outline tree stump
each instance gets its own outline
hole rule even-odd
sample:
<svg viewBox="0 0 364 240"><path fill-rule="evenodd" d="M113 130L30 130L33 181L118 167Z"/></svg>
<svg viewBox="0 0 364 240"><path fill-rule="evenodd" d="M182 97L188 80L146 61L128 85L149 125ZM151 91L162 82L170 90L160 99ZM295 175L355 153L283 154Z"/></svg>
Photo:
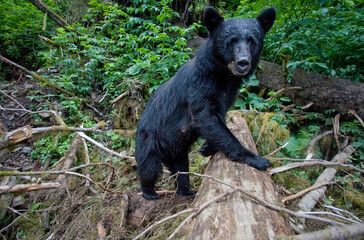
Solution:
<svg viewBox="0 0 364 240"><path fill-rule="evenodd" d="M222 200L211 205L205 209L195 218L185 226L183 235L185 239L245 239L243 240L272 239L279 235L289 235L293 234L292 230L281 214L277 212L262 206L248 198L238 191ZM256 196L259 196L269 202L278 205L279 203L272 181L268 172L262 172L244 164L231 161L222 153L218 151L209 162L206 168L205 173L228 183L237 185L242 187ZM256 153L257 151L255 144L244 118L238 113L233 113L229 118L228 127L243 145L243 146ZM211 199L231 189L227 186L220 184L215 181L205 178L202 182L194 203L195 208L199 206Z"/></svg>

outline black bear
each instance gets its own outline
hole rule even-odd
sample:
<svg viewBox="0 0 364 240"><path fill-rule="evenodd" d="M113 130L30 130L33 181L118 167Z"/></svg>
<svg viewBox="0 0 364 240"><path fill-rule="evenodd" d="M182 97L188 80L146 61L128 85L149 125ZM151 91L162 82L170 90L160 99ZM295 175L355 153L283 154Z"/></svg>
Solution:
<svg viewBox="0 0 364 240"><path fill-rule="evenodd" d="M274 23L276 16L275 8L267 8L257 19L236 19L224 20L214 8L208 7L204 13L205 24L209 32L209 36L207 40L200 48L193 59L180 68L174 77L159 87L154 93L148 102L137 128L135 154L140 178L143 197L147 199L155 199L159 197L153 188L158 177L162 172L162 162L170 169L172 174L189 171L188 151L191 145L201 136L206 140L200 151L204 156L212 155L218 151L225 153L231 160L247 164L259 170L264 170L271 166L270 162L244 148L228 129L225 122L225 115L235 99L242 82L242 78L248 78L256 68L261 54L264 36ZM177 195L193 196L196 192L189 189L189 175L178 175L177 180Z"/></svg>

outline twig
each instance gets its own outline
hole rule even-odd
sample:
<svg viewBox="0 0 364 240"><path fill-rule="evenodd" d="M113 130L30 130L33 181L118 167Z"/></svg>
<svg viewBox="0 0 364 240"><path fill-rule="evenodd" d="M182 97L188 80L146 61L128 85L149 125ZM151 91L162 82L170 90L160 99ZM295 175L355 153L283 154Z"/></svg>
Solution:
<svg viewBox="0 0 364 240"><path fill-rule="evenodd" d="M304 212L305 214L318 215L328 215L332 216L348 221L352 223L361 223L359 222L351 219L345 218L347 217L340 216L340 215L329 212Z"/></svg>
<svg viewBox="0 0 364 240"><path fill-rule="evenodd" d="M97 109L95 107L88 103L85 103L85 105L91 109L96 113L102 118L104 118L105 117L103 113L102 113Z"/></svg>
<svg viewBox="0 0 364 240"><path fill-rule="evenodd" d="M275 150L269 154L264 157L269 157L274 155L274 154L278 152L287 146L289 142L286 142L286 143Z"/></svg>
<svg viewBox="0 0 364 240"><path fill-rule="evenodd" d="M305 162L308 160L304 159L290 158L286 158L287 157L283 158L273 158L274 160L285 161L301 162ZM327 162L326 160L322 159L310 159L310 161L323 161Z"/></svg>
<svg viewBox="0 0 364 240"><path fill-rule="evenodd" d="M334 136L337 146L337 148L340 150L341 149L340 144L338 137L340 125L340 118L341 114L339 113L332 119L334 130Z"/></svg>
<svg viewBox="0 0 364 240"><path fill-rule="evenodd" d="M90 178L85 176L85 175L79 173L67 171L68 170L64 170L60 171L36 171L28 172L8 171L0 171L0 176L25 176L44 175L70 175L79 177L83 178L87 180L106 191L117 194L124 193L121 191L113 191L103 186Z"/></svg>
<svg viewBox="0 0 364 240"><path fill-rule="evenodd" d="M364 170L359 168L352 165L345 164L332 162L324 161L308 161L310 162L293 163L271 169L270 172L271 175L289 170L296 168L302 167L317 166L324 166L328 167L331 166L351 169L359 172L363 174L364 174Z"/></svg>
<svg viewBox="0 0 364 240"><path fill-rule="evenodd" d="M22 215L20 216L19 216L15 219L9 224L0 230L0 232L2 232L9 228L11 226L18 220L22 217L24 216Z"/></svg>
<svg viewBox="0 0 364 240"><path fill-rule="evenodd" d="M355 116L359 121L362 125L364 128L364 122L358 115L355 110L349 110L349 112Z"/></svg>
<svg viewBox="0 0 364 240"><path fill-rule="evenodd" d="M333 131L327 131L317 136L310 141L308 145L306 160L310 160L314 156L315 150L315 146L319 140L320 141L323 137L333 134Z"/></svg>
<svg viewBox="0 0 364 240"><path fill-rule="evenodd" d="M31 71L20 65L15 63L8 59L0 55L0 60L8 64L21 70L25 73L32 76L33 78L33 79L46 85L49 87L66 94L71 96L74 95L74 94L67 90L63 89L57 85L52 83L47 79L43 77L32 71Z"/></svg>
<svg viewBox="0 0 364 240"><path fill-rule="evenodd" d="M99 143L91 138L87 136L87 135L82 132L78 133L80 137L81 137L93 144L99 148L112 155L119 157L119 158L129 160L129 162L133 165L135 165L135 158L130 156L122 155L107 148L100 143Z"/></svg>
<svg viewBox="0 0 364 240"><path fill-rule="evenodd" d="M20 103L15 99L9 95L4 92L6 91L0 90L1 93L15 102L24 110L26 110L22 104Z"/></svg>
<svg viewBox="0 0 364 240"><path fill-rule="evenodd" d="M285 203L287 201L293 200L300 197L309 192L318 188L328 185L335 184L342 180L337 180L335 181L330 182L326 182L316 185L317 186L312 186L301 191L297 193L290 196L286 197L281 200L282 203Z"/></svg>
<svg viewBox="0 0 364 240"><path fill-rule="evenodd" d="M162 223L175 218L186 213L192 212L197 210L194 208L190 208L179 212L175 214L162 219L154 223L133 239L134 240L135 240L139 239L156 226L162 224Z"/></svg>
<svg viewBox="0 0 364 240"><path fill-rule="evenodd" d="M356 219L358 222L362 222L362 220L354 215L354 214L348 211L335 207L327 205L323 205L323 206L332 210L334 210L345 213Z"/></svg>
<svg viewBox="0 0 364 240"><path fill-rule="evenodd" d="M26 219L30 221L30 219L23 214L18 211L17 210L12 208L8 206L7 205L7 209L8 209L16 214L19 214L17 215L22 216Z"/></svg>
<svg viewBox="0 0 364 240"><path fill-rule="evenodd" d="M301 87L286 87L284 88L283 88L279 90L273 95L268 99L265 101L269 102L276 98L277 98L282 95L286 92L290 90L294 90L296 89L300 90L303 88Z"/></svg>

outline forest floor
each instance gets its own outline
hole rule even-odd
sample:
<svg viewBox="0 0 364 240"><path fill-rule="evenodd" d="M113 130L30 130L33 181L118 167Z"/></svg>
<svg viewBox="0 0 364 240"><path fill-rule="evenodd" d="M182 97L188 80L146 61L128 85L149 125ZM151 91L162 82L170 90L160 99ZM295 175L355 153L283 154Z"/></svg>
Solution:
<svg viewBox="0 0 364 240"><path fill-rule="evenodd" d="M145 200L138 191L137 187L138 183L135 166L123 166L122 172L128 172L127 186L135 186L133 190L118 194L98 192L93 186L85 188L85 180L67 177L67 188L52 190L44 190L36 192L28 192L19 200L9 204L24 218L18 218L18 214L8 211L3 217L1 225L3 229L2 234L3 239L95 239L103 234L103 230L108 235L107 239L128 239L144 229L156 219L160 219L168 213L174 213L186 208L192 203L193 199L172 194L164 194L160 199L153 201ZM2 129L8 132L28 125L42 127L56 124L52 117L43 115L43 120L32 118L30 114L24 111L13 109L31 109L35 111L42 110L52 102L56 93L52 90L45 88L19 72L14 78L17 79L5 83L0 86L2 93L0 97L0 105L7 111L0 111L0 122ZM42 161L31 157L31 153L35 149L34 144L40 137L31 138L12 147L0 150L0 161L2 170L33 171L40 171L44 170ZM102 178L103 172L96 172L92 178ZM24 179L17 179L17 183L29 183L29 178ZM54 180L54 177L46 177L47 180ZM35 93L38 97L30 97ZM115 176L119 181L121 176ZM8 183L3 178L3 184ZM162 233L153 233L158 236Z"/></svg>
<svg viewBox="0 0 364 240"><path fill-rule="evenodd" d="M167 190L158 200L150 201L146 200L141 196L135 164L130 164L123 160L112 158L108 154L94 148L90 151L90 162L95 163L107 162L113 165L114 171L106 166L90 167L90 178L108 188L111 192L107 192L82 178L67 175L64 185L56 189L28 192L16 195L4 194L0 198L9 207L0 209L1 225L1 236L6 239L131 239L143 231L157 221L190 207L193 202L192 198L174 195L174 181L165 173L156 188ZM12 79L0 86L0 106L5 109L0 111L0 126L3 132L7 132L29 125L33 127L43 127L57 125L56 121L51 115L42 113L42 118L35 117L23 110L39 111L50 108L62 111L62 106L59 106L56 92L38 84L19 72ZM0 162L2 171L12 171L16 170L22 172L34 171L57 170L58 163L51 163L48 169L44 167L45 162L31 155L36 148L35 143L46 136L65 135L65 133L45 133L39 136L35 136L11 147L0 150ZM184 218L177 218L153 229L147 236L148 239L166 239L173 230L182 222ZM16 178L12 177L2 177L2 185L6 185L36 182L56 182L57 175L45 175L41 177ZM297 191L311 185L309 181L292 174L281 174L276 180L282 184L288 181L290 185L299 184ZM209 160L192 151L190 158L192 171L203 172L202 162ZM321 228L326 225L308 220L305 229L312 231ZM133 143L128 144L117 150L129 152L132 156ZM85 164L80 160L84 157L80 146L75 166ZM285 188L277 186L276 192L283 197L288 194ZM193 189L197 190L200 180L192 177L191 182ZM363 205L360 191L351 201L358 199L359 210ZM297 201L292 201L285 205L289 209L294 209ZM110 146L111 142L106 140L109 136L98 140ZM86 174L85 169L78 169L77 173ZM198 159L198 168L192 162ZM61 162L68 156L60 156ZM50 151L60 146L56 145Z"/></svg>

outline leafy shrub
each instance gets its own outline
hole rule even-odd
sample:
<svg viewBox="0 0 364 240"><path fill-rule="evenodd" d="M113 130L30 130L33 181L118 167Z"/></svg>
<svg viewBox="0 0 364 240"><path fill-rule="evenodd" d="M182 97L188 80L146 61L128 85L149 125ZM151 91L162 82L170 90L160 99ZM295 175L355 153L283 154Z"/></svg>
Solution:
<svg viewBox="0 0 364 240"><path fill-rule="evenodd" d="M167 80L189 59L190 49L185 47L187 42L186 35L193 27L186 29L173 25L169 22L172 17L178 16L168 5L171 1L139 0L132 1L130 7L122 6L108 2L104 3L94 0L89 2L91 7L84 19L85 23L93 22L92 26L85 26L79 23L71 25L69 32L59 28L58 33L52 38L59 47L54 49L50 52L43 52L43 56L49 66L59 66L61 75L53 78L53 81L67 89L76 91L85 96L95 89L108 90L112 95L116 95L128 88L133 80L141 81L147 84L152 91L163 82Z"/></svg>
<svg viewBox="0 0 364 240"><path fill-rule="evenodd" d="M1 1L0 6L0 24L1 28L0 35L0 53L11 58L17 62L31 68L36 68L40 66L42 62L37 57L37 52L45 48L38 36L39 34L47 36L53 32L55 24L51 21L46 21L46 27L43 31L44 19L44 14L40 11L28 1L22 0L11 0L7 1ZM45 1L46 5L51 2Z"/></svg>

